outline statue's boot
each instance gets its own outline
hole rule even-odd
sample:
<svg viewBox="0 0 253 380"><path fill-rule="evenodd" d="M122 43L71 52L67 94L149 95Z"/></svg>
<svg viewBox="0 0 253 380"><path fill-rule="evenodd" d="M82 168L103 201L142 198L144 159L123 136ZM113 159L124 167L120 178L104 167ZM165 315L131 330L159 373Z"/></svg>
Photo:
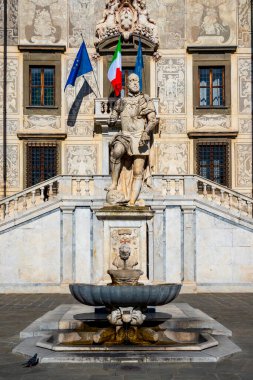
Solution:
<svg viewBox="0 0 253 380"><path fill-rule="evenodd" d="M120 173L121 169L121 162L115 162L117 163L111 162L112 176L112 184L104 189L107 191L114 190L118 189L117 188L117 186Z"/></svg>
<svg viewBox="0 0 253 380"><path fill-rule="evenodd" d="M140 177L134 177L133 180L132 184L131 193L129 204L130 206L134 206L136 201L137 200L141 190L142 184L142 176Z"/></svg>

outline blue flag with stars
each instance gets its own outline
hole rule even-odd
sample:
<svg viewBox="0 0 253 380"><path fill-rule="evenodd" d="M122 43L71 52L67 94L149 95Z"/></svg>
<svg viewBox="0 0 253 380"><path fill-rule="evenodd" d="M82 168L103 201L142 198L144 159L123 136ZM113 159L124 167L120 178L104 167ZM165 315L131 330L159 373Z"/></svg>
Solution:
<svg viewBox="0 0 253 380"><path fill-rule="evenodd" d="M65 86L64 91L68 85L74 86L75 84L76 78L89 72L93 71L93 70L84 41L83 41L80 47L72 67L68 78Z"/></svg>
<svg viewBox="0 0 253 380"><path fill-rule="evenodd" d="M134 73L139 76L140 91L142 91L142 71L144 67L143 57L142 52L141 40L139 39L138 51L137 53L136 62L135 66Z"/></svg>

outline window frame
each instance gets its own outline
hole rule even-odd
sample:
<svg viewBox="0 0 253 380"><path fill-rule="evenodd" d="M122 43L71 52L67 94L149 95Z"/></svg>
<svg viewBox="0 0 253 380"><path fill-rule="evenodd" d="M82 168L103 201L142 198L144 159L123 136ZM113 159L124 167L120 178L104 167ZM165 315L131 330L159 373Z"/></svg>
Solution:
<svg viewBox="0 0 253 380"><path fill-rule="evenodd" d="M225 159L226 159L225 166L225 178L226 176L225 184L220 184L218 185L229 187L231 187L231 166L232 168L231 161L231 141L230 139L226 139L212 138L206 139L200 138L202 139L198 139L194 142L195 160L195 173L200 176L200 170L198 147L201 145L207 145L205 146L212 145L222 145L226 146ZM212 179L208 179L206 180L215 181Z"/></svg>
<svg viewBox="0 0 253 380"><path fill-rule="evenodd" d="M37 115L38 113L41 115L51 115L60 116L61 112L62 93L61 86L61 53L57 51L54 51L50 53L47 51L41 50L37 48L39 50L31 51L25 51L23 55L24 57L23 71L24 75L23 86L23 109L24 115ZM55 71L55 106L30 106L30 67L36 67L34 66L54 67Z"/></svg>
<svg viewBox="0 0 253 380"><path fill-rule="evenodd" d="M193 59L193 111L194 115L213 114L222 114L231 115L231 53L205 53L192 53ZM219 67L224 67L224 85L225 89L224 94L224 106L201 106L199 101L200 97L199 90L199 69L203 67L210 67L214 68Z"/></svg>
<svg viewBox="0 0 253 380"><path fill-rule="evenodd" d="M49 141L43 140L37 141L31 140L29 140L25 142L24 151L24 159L25 157L24 164L24 170L25 176L24 180L25 184L25 187L28 187L33 186L29 181L31 174L29 174L31 170L31 166L32 164L31 162L29 167L29 147L55 147L56 151L56 161L55 165L56 171L56 175L59 175L61 166L60 153L61 146L59 141L53 140L47 140Z"/></svg>
<svg viewBox="0 0 253 380"><path fill-rule="evenodd" d="M198 99L199 99L198 103L198 107L202 108L202 107L210 109L218 107L223 109L226 105L225 100L225 90L226 92L225 85L225 66L199 66L198 69ZM214 105L213 102L213 89L216 88L221 88L222 90L222 96L223 104L221 105ZM210 86L201 86L200 83L200 73L201 69L208 69L209 71L209 80ZM220 86L214 86L213 83L213 73L214 69L218 69L219 67L222 71L222 85ZM201 88L204 88L209 89L209 94L210 104L208 105L201 105L200 102L201 104L200 92Z"/></svg>
<svg viewBox="0 0 253 380"><path fill-rule="evenodd" d="M55 100L56 102L55 95L56 91L55 90L55 66L53 65L29 65L29 105L32 107L46 107L44 108L50 107L54 107L55 105ZM37 68L41 69L41 85L32 85L32 70L33 68ZM44 99L45 91L45 87L48 88L53 88L53 104L47 105L43 104L45 103L45 97ZM49 68L53 69L53 85L51 86L45 86L45 69L47 69ZM32 104L32 88L40 88L40 105L36 105Z"/></svg>

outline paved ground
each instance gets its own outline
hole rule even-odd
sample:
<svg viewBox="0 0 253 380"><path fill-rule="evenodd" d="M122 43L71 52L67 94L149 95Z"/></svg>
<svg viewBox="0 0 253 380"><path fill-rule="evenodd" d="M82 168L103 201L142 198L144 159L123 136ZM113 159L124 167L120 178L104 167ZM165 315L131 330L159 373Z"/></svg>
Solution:
<svg viewBox="0 0 253 380"><path fill-rule="evenodd" d="M219 321L225 326L233 331L233 341L244 351L217 364L156 364L116 365L106 364L102 365L98 364L40 364L32 368L23 368L21 365L24 360L22 356L11 354L12 348L19 343L19 332L34 320L46 312L63 303L75 303L71 296L65 295L0 295L0 380L59 380L75 380L79 379L86 380L142 380L146 379L161 380L253 380L253 294L204 294L200 295L180 295L175 302L187 302L192 306L200 309Z"/></svg>

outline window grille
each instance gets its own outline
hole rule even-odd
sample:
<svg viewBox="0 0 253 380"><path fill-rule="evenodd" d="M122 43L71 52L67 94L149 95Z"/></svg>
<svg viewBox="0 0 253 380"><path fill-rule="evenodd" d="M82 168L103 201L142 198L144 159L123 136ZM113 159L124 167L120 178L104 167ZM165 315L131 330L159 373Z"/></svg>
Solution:
<svg viewBox="0 0 253 380"><path fill-rule="evenodd" d="M229 144L222 142L202 142L197 144L197 173L203 177L211 180L225 186L229 186Z"/></svg>
<svg viewBox="0 0 253 380"><path fill-rule="evenodd" d="M57 143L45 143L29 142L27 145L27 187L29 187L46 180L51 178L57 175L58 168L59 164L58 149Z"/></svg>

